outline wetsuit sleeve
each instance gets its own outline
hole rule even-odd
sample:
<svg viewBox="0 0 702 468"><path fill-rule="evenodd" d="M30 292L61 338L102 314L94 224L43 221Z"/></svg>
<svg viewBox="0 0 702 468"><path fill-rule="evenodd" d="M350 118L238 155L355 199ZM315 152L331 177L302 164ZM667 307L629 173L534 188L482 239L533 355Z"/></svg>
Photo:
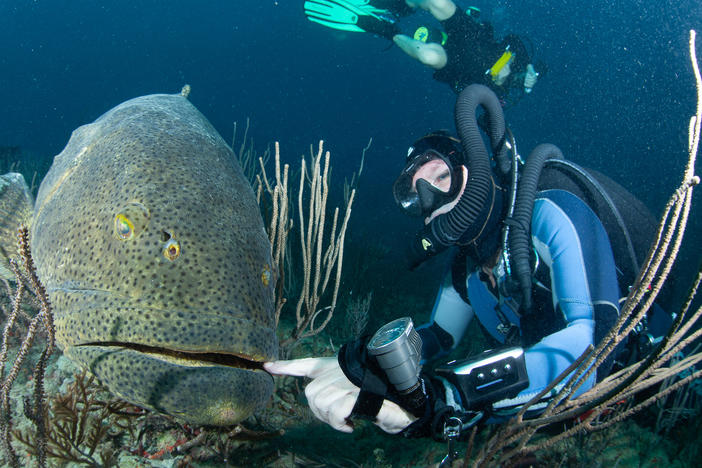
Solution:
<svg viewBox="0 0 702 468"><path fill-rule="evenodd" d="M430 361L448 353L462 338L474 314L472 307L463 300L452 284L451 272L449 271L445 276L434 304L429 323L423 325L417 328L422 340L422 361Z"/></svg>
<svg viewBox="0 0 702 468"><path fill-rule="evenodd" d="M549 190L536 200L532 220L532 242L540 258L550 269L552 295L556 311L562 314L567 324L564 328L545 337L525 351L529 386L515 398L498 402L493 406L497 410L507 410L524 403L538 393L579 357L590 344L594 344L596 317L606 318L618 313L618 290L614 260L609 240L600 221L585 203L570 193L560 190ZM588 390L595 382L597 376L593 375L577 390L576 395Z"/></svg>

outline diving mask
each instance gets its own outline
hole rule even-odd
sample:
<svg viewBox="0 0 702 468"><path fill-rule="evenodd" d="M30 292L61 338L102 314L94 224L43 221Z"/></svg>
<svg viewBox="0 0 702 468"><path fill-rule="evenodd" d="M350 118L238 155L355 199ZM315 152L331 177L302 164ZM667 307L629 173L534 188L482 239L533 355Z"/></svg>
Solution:
<svg viewBox="0 0 702 468"><path fill-rule="evenodd" d="M456 168L450 159L437 151L430 149L410 159L393 186L393 194L396 202L408 215L416 217L426 217L439 208L455 199L462 185L463 172L460 167Z"/></svg>

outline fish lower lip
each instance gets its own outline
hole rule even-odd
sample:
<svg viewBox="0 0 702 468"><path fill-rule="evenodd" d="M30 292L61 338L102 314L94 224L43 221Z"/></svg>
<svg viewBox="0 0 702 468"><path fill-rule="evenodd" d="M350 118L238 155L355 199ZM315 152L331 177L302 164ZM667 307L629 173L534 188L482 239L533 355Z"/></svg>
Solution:
<svg viewBox="0 0 702 468"><path fill-rule="evenodd" d="M83 343L77 346L82 347L86 346L117 347L124 348L147 354L155 354L178 359L189 361L200 364L207 362L218 365L253 370L263 370L262 363L246 357L233 354L198 352L187 352L140 344L121 342L92 342L90 343Z"/></svg>

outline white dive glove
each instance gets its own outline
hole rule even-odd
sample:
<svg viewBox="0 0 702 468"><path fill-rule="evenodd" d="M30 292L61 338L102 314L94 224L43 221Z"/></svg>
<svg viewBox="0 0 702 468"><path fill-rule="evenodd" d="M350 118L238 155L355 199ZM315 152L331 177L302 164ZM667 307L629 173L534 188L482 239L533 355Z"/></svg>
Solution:
<svg viewBox="0 0 702 468"><path fill-rule="evenodd" d="M432 16L439 21L445 20L451 17L456 11L456 6L454 2L450 0L405 0L405 3L412 8L419 8L430 12Z"/></svg>
<svg viewBox="0 0 702 468"><path fill-rule="evenodd" d="M524 89L526 93L530 93L533 87L536 83L539 75L535 70L532 64L527 64L526 71L524 81Z"/></svg>
<svg viewBox="0 0 702 468"><path fill-rule="evenodd" d="M431 2L430 0L405 0L405 3L409 6L413 8L417 8L428 9Z"/></svg>
<svg viewBox="0 0 702 468"><path fill-rule="evenodd" d="M339 431L349 433L353 432L353 425L348 419L358 396L360 389L348 380L341 369L335 356L324 358L309 358L285 361L276 361L264 363L264 369L272 374L307 377L313 380L305 388L305 393L310 409L317 418ZM398 433L413 422L416 418L391 401L384 400L376 419L375 424L385 432L393 434Z"/></svg>

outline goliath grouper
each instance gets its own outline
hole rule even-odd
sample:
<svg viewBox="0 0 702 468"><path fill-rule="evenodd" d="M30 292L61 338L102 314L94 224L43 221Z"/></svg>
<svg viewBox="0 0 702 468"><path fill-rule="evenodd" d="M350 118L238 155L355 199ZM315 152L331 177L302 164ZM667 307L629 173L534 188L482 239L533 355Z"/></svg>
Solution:
<svg viewBox="0 0 702 468"><path fill-rule="evenodd" d="M65 355L97 376L113 393L130 402L193 424L230 425L248 417L270 398L273 378L262 369L261 363L276 358L278 344L274 328L272 267L269 244L255 197L233 153L206 118L182 95L149 95L124 102L90 124L77 128L42 182L33 208L25 181L19 173L0 176L0 273L9 278L7 257L16 251L16 229L22 223L31 226L31 245L38 274L47 291L54 309L57 340Z"/></svg>

